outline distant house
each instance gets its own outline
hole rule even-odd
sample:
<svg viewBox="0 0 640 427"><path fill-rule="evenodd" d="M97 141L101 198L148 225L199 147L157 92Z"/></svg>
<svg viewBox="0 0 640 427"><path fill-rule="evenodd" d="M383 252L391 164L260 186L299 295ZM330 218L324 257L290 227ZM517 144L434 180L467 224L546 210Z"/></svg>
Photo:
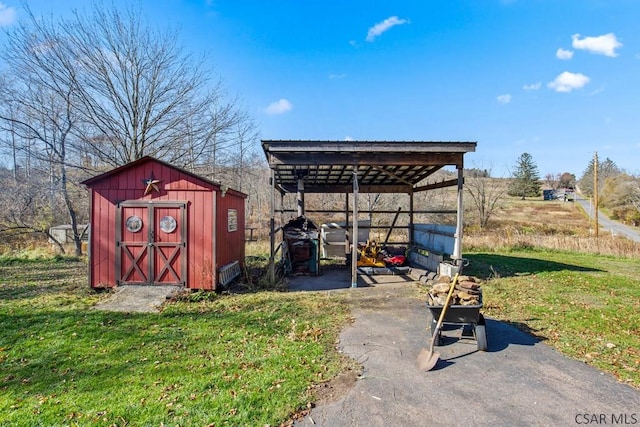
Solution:
<svg viewBox="0 0 640 427"><path fill-rule="evenodd" d="M72 226L69 224L62 224L64 225L59 225L49 228L49 233L51 237L55 239L58 243L62 244L66 244L73 243L73 235ZM82 241L88 240L88 225L77 225L78 232ZM53 242L50 238L50 243L54 243Z"/></svg>
<svg viewBox="0 0 640 427"><path fill-rule="evenodd" d="M549 189L543 189L543 200L554 200L573 201L575 195L573 189L566 188L556 189L557 190Z"/></svg>

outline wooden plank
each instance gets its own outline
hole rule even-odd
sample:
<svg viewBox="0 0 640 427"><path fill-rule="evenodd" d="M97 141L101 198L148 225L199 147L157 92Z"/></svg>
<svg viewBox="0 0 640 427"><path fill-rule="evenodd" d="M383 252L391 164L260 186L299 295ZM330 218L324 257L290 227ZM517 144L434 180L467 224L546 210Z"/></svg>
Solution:
<svg viewBox="0 0 640 427"><path fill-rule="evenodd" d="M390 184L386 185L360 185L360 193L411 193L411 187L404 184ZM305 193L350 193L352 186L351 184L346 184L342 185L336 184L329 184L325 185L319 184L305 184ZM295 193L296 189L294 186L287 184L280 186L287 193Z"/></svg>
<svg viewBox="0 0 640 427"><path fill-rule="evenodd" d="M449 187L453 186L457 186L459 180L455 179L450 179L452 180L448 180L430 184L427 185L414 188L414 192L419 192L431 190L436 189Z"/></svg>
<svg viewBox="0 0 640 427"><path fill-rule="evenodd" d="M437 152L415 153L341 153L295 152L284 152L280 153L271 153L270 160L270 165L274 167L281 165L342 165L349 166L353 165L362 166L371 165L384 166L403 165L416 166L433 165L437 166L442 165L449 165L462 166L463 153L449 152L445 153Z"/></svg>

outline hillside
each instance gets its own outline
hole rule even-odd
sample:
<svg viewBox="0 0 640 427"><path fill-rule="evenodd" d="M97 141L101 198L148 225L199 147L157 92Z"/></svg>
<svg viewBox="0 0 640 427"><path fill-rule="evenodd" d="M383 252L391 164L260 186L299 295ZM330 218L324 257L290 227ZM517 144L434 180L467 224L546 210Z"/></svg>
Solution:
<svg viewBox="0 0 640 427"><path fill-rule="evenodd" d="M472 224L466 226L463 244L464 250L518 248L526 249L541 248L632 257L640 257L640 245L622 237L615 237L602 232L596 239L590 231L593 225L584 211L577 203L559 201L525 200L514 198L506 198L485 229L481 230Z"/></svg>

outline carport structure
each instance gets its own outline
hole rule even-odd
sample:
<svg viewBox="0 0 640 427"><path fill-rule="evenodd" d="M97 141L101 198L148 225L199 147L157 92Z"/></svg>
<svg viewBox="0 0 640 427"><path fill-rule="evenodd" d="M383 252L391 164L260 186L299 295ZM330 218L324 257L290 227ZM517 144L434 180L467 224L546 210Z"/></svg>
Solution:
<svg viewBox="0 0 640 427"><path fill-rule="evenodd" d="M428 212L414 209L414 194L451 186L457 186L457 201L455 210L441 213L456 213L456 222L453 249L450 254L453 261L460 262L463 219L463 183L464 153L475 152L477 142L395 141L325 141L303 140L262 140L262 144L271 172L270 182L272 187L270 229L271 242L270 273L273 280L276 255L281 245L276 245L276 237L283 224L276 226L276 191L283 198L286 193L297 193L297 216L305 215L304 193L336 193L345 194L345 224L349 224L349 216L353 218L350 236L358 236L358 193L403 193L409 195L409 245L414 244L414 214ZM457 171L457 178L423 185L424 180L446 166L454 166ZM352 286L356 287L357 279L356 254L357 246L354 241L351 250ZM352 194L352 203L349 209L349 194ZM281 201L280 213L284 213Z"/></svg>

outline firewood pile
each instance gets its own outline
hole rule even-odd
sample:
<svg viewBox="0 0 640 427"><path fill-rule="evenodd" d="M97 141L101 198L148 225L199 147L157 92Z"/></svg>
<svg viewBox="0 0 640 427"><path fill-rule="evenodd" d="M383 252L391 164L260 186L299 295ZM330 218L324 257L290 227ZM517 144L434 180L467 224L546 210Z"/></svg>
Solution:
<svg viewBox="0 0 640 427"><path fill-rule="evenodd" d="M469 306L481 304L482 299L482 295L480 279L472 276L464 276L459 276L452 295L450 305L456 305ZM428 304L435 306L444 306L449 291L453 281L451 277L446 275L440 275L430 283Z"/></svg>

